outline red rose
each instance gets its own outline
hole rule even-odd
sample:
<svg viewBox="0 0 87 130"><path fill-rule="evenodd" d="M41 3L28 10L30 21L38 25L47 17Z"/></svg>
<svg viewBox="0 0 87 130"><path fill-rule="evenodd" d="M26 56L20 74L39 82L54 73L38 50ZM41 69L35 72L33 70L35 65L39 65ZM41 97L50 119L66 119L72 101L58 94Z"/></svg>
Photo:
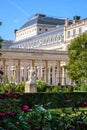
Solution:
<svg viewBox="0 0 87 130"><path fill-rule="evenodd" d="M19 93L19 96L22 97L23 95L23 93Z"/></svg>
<svg viewBox="0 0 87 130"><path fill-rule="evenodd" d="M4 98L1 94L0 97L0 99L3 99Z"/></svg>
<svg viewBox="0 0 87 130"><path fill-rule="evenodd" d="M4 94L8 97L13 97L13 96L12 92Z"/></svg>
<svg viewBox="0 0 87 130"><path fill-rule="evenodd" d="M7 113L8 116L12 116L12 118L15 114L16 113L10 111L8 112Z"/></svg>
<svg viewBox="0 0 87 130"><path fill-rule="evenodd" d="M33 122L33 120L29 120L28 122L32 124Z"/></svg>
<svg viewBox="0 0 87 130"><path fill-rule="evenodd" d="M81 104L85 107L87 107L87 102L86 101Z"/></svg>
<svg viewBox="0 0 87 130"><path fill-rule="evenodd" d="M6 115L4 113L0 112L0 117L4 117Z"/></svg>
<svg viewBox="0 0 87 130"><path fill-rule="evenodd" d="M25 105L24 104L21 108L23 111L28 112L30 111L29 106Z"/></svg>

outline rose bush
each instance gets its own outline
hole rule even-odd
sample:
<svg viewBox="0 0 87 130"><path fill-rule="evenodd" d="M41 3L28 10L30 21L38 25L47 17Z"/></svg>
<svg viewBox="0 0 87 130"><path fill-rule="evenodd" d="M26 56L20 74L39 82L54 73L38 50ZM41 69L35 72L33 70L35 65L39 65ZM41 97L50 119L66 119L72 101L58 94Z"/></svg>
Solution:
<svg viewBox="0 0 87 130"><path fill-rule="evenodd" d="M43 105L40 106L36 105L32 108L27 104L23 104L22 101L23 94L13 94L11 91L10 93L0 94L0 130L83 130L87 130L87 112L82 112L78 114L75 112L72 116L72 112L67 112L63 110L65 109L61 109L62 111L63 112L59 114L58 112L52 112L48 110L44 109ZM80 103L81 104L85 107L87 106L87 101Z"/></svg>
<svg viewBox="0 0 87 130"><path fill-rule="evenodd" d="M48 119L49 121L51 117L50 118L50 113L47 111L41 106L35 106L35 107L31 109L31 107L25 104L22 104L21 99L23 95L24 94L14 94L12 92L8 93L2 94L0 96L0 129L3 130L31 130L40 129ZM46 126L47 128L47 125Z"/></svg>

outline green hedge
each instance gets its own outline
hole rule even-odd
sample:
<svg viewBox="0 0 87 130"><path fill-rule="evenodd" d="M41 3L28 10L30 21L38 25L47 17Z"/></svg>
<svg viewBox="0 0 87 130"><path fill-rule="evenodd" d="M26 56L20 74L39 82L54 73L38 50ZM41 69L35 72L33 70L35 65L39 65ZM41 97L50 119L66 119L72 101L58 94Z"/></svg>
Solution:
<svg viewBox="0 0 87 130"><path fill-rule="evenodd" d="M32 106L37 105L42 105L42 103L44 107L47 108L55 108L68 107L72 107L76 105L76 103L83 101L87 101L87 92L72 92L66 93L62 92L58 92L56 93L25 93L23 97L23 103L28 105L32 107Z"/></svg>

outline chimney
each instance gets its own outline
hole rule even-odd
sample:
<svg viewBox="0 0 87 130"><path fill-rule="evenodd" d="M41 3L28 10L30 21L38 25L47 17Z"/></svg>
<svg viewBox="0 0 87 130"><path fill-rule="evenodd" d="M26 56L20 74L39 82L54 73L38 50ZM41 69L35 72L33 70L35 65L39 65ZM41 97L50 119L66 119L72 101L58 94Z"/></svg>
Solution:
<svg viewBox="0 0 87 130"><path fill-rule="evenodd" d="M68 19L66 19L65 22L65 26L68 26Z"/></svg>
<svg viewBox="0 0 87 130"><path fill-rule="evenodd" d="M73 24L77 23L80 19L80 16L74 16L73 19Z"/></svg>
<svg viewBox="0 0 87 130"><path fill-rule="evenodd" d="M72 23L72 21L67 19L66 18L65 25L66 26L73 24Z"/></svg>

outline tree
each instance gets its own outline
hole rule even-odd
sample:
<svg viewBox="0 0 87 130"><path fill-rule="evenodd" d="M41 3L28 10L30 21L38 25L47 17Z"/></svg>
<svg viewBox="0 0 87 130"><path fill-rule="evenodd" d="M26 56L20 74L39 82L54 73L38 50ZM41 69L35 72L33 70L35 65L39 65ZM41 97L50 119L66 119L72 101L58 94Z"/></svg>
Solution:
<svg viewBox="0 0 87 130"><path fill-rule="evenodd" d="M81 81L83 78L83 80L87 80L87 32L85 33L84 33L81 35L80 35L71 41L70 45L68 47L68 53L69 61L67 66L66 67L69 78L71 78L73 80L77 81Z"/></svg>
<svg viewBox="0 0 87 130"><path fill-rule="evenodd" d="M3 40L0 35L0 48L2 48L2 44L1 43ZM2 23L0 21L0 27Z"/></svg>

